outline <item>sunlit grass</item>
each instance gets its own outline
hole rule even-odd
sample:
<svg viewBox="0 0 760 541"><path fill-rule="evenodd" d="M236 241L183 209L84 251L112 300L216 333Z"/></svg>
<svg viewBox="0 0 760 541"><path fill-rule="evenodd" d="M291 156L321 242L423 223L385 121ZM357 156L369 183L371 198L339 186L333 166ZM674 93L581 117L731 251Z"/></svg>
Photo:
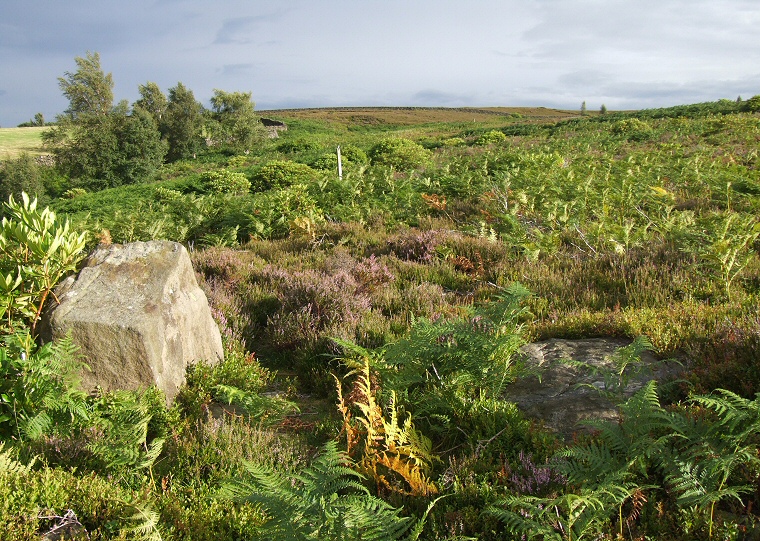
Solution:
<svg viewBox="0 0 760 541"><path fill-rule="evenodd" d="M0 128L0 160L14 158L24 152L34 155L42 154L41 141L41 136L42 132L50 128L42 127L27 127L23 128Z"/></svg>

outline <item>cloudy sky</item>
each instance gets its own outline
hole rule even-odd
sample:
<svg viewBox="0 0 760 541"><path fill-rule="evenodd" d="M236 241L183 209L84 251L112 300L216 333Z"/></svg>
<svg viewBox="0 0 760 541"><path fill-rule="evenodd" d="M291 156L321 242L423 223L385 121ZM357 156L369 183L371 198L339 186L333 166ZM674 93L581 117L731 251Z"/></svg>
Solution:
<svg viewBox="0 0 760 541"><path fill-rule="evenodd" d="M610 109L657 107L760 94L760 0L119 0L0 0L0 126L9 128L41 112L50 120L67 107L56 78L76 69L74 58L90 51L100 53L103 71L113 73L115 99L137 100L139 84L154 81L165 91L181 80L206 106L214 88L230 91L252 91L257 109L334 106L540 106L577 109L584 100L590 110L604 104Z"/></svg>

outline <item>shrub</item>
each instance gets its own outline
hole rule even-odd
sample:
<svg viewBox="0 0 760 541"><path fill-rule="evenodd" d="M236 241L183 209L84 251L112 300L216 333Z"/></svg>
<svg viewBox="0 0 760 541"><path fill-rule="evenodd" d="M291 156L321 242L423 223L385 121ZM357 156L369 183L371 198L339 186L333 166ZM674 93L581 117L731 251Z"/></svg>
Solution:
<svg viewBox="0 0 760 541"><path fill-rule="evenodd" d="M93 475L83 475L79 472L45 467L40 469L20 465L9 457L9 451L4 451L0 445L0 523L4 525L3 539L10 541L22 541L42 538L61 539L50 532L57 523L79 524L79 536L66 538L91 539L160 539L160 531L156 523L159 518L146 498L124 489L110 481ZM58 535L67 529L60 528ZM68 530L69 535L77 530Z"/></svg>
<svg viewBox="0 0 760 541"><path fill-rule="evenodd" d="M227 166L233 168L240 168L245 166L250 160L249 156L245 155L236 155L230 157L227 161Z"/></svg>
<svg viewBox="0 0 760 541"><path fill-rule="evenodd" d="M630 140L635 141L643 141L649 138L652 134L652 128L647 122L636 118L630 118L615 122L613 125L611 130L613 134L624 136Z"/></svg>
<svg viewBox="0 0 760 541"><path fill-rule="evenodd" d="M282 189L276 189L256 195L253 200L251 212L246 213L247 222L245 226L246 232L253 238L265 239L282 238L288 235L296 224L306 225L310 227L323 220L323 212L318 206L316 201L308 192L308 187L303 184L296 184Z"/></svg>
<svg viewBox="0 0 760 541"><path fill-rule="evenodd" d="M208 189L211 193L220 194L245 195L250 191L251 183L243 173L234 172L224 169L220 171L212 171L204 173L202 177Z"/></svg>
<svg viewBox="0 0 760 541"><path fill-rule="evenodd" d="M760 112L760 95L756 95L751 98L747 100L743 103L742 110L749 112Z"/></svg>
<svg viewBox="0 0 760 541"><path fill-rule="evenodd" d="M451 137L453 138L449 138L442 141L442 145L446 147L465 146L466 142L463 138L459 137Z"/></svg>
<svg viewBox="0 0 760 541"><path fill-rule="evenodd" d="M367 163L368 157L366 153L360 148L354 145L347 144L345 145L341 145L341 155L343 159L356 164L362 164Z"/></svg>
<svg viewBox="0 0 760 541"><path fill-rule="evenodd" d="M507 139L506 135L502 132L498 130L492 130L487 132L482 135L476 140L474 144L480 146L486 146L494 144L502 143Z"/></svg>
<svg viewBox="0 0 760 541"><path fill-rule="evenodd" d="M390 238L387 243L392 253L402 260L426 263L432 262L436 257L438 247L445 241L445 234L440 231L430 230L426 231L414 230L400 233Z"/></svg>
<svg viewBox="0 0 760 541"><path fill-rule="evenodd" d="M27 153L22 153L18 158L7 161L0 165L0 200L7 200L10 195L20 198L23 191L35 197L41 197L45 195L45 190L40 167L35 161L33 157Z"/></svg>
<svg viewBox="0 0 760 541"><path fill-rule="evenodd" d="M406 171L424 167L430 162L432 154L431 152L412 140L400 138L393 138L383 140L372 148L370 155L373 164L390 166L402 171Z"/></svg>
<svg viewBox="0 0 760 541"><path fill-rule="evenodd" d="M290 154L318 150L321 146L316 142L301 138L281 142L276 148L281 152Z"/></svg>
<svg viewBox="0 0 760 541"><path fill-rule="evenodd" d="M310 343L314 343L324 336L335 336L353 339L353 332L363 316L370 308L370 300L366 295L361 293L359 284L353 276L343 269L330 274L313 270L289 272L273 267L266 267L261 277L268 282L276 293L281 305L277 312L269 317L268 333L278 349L290 349Z"/></svg>
<svg viewBox="0 0 760 541"><path fill-rule="evenodd" d="M366 163L368 160L366 153L359 148L353 145L341 145L341 159L343 167L349 167L354 164L358 165ZM333 170L337 169L337 151L324 154L312 164L312 168L323 170Z"/></svg>
<svg viewBox="0 0 760 541"><path fill-rule="evenodd" d="M0 231L0 317L5 321L0 327L12 332L21 325L30 325L33 333L47 297L63 276L74 269L83 256L86 235L70 231L68 219L62 223L57 220L56 214L49 209L37 210L37 200L31 200L26 193L22 193L22 203L17 203L11 195L5 206L5 214Z"/></svg>
<svg viewBox="0 0 760 541"><path fill-rule="evenodd" d="M255 191L262 191L274 188L284 188L296 184L307 184L314 180L317 175L316 171L307 165L291 161L274 160L269 162L262 167L254 177L254 186Z"/></svg>
<svg viewBox="0 0 760 541"><path fill-rule="evenodd" d="M88 193L86 189L80 187L76 187L67 190L61 194L61 198L66 199L73 199L84 195Z"/></svg>
<svg viewBox="0 0 760 541"><path fill-rule="evenodd" d="M321 156L311 164L312 168L320 170L337 170L337 153L326 153ZM347 161L343 160L341 165L345 166Z"/></svg>

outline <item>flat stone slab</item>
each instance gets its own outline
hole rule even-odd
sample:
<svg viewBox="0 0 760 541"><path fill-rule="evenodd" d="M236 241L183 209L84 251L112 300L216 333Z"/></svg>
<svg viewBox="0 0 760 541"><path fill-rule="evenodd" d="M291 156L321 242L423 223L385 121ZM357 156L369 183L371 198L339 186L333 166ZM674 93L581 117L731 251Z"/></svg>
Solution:
<svg viewBox="0 0 760 541"><path fill-rule="evenodd" d="M579 421L586 419L614 420L618 418L618 411L614 402L602 395L597 389L604 389L605 382L602 374L594 374L591 370L565 364L564 360L581 361L600 369L613 367L613 357L618 349L630 345L632 340L610 338L593 338L580 340L554 339L525 345L521 349L522 360L529 369L539 374L521 378L506 389L505 398L516 403L528 417L542 420L547 427L566 437L584 427L578 425ZM651 379L661 381L675 376L680 370L680 365L673 362L661 363L650 351L645 351L640 357L642 365L648 367L640 375L631 379L623 394L625 398L630 397Z"/></svg>

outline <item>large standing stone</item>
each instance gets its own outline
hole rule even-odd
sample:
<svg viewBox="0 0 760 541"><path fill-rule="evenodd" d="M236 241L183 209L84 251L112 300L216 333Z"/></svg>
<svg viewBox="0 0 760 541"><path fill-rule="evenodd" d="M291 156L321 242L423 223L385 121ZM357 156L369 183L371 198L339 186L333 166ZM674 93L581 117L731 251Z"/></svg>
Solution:
<svg viewBox="0 0 760 541"><path fill-rule="evenodd" d="M143 388L154 384L166 394L168 402L172 401L184 380L187 364L201 360L216 362L224 356L219 329L211 315L206 296L197 284L190 259L184 246L165 240L99 247L93 252L76 278L70 277L57 288L56 295L60 303L52 308L43 322L41 336L47 341L61 338L69 332L91 370L81 374L85 390L99 386L107 390Z"/></svg>

